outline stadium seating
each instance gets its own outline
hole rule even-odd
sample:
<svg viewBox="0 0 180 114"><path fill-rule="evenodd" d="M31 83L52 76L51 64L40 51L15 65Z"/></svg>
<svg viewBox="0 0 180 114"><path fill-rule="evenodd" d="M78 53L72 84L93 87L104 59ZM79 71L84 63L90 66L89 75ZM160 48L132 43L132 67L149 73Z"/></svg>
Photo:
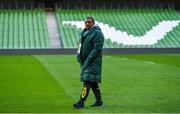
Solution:
<svg viewBox="0 0 180 114"><path fill-rule="evenodd" d="M95 18L96 22L101 28L105 36L105 41L104 48L173 48L180 47L180 15L173 9L140 9L136 10L134 9L112 10L63 10L57 9L56 14L58 22L59 30L62 39L63 47L66 48L77 48L78 44L79 34L82 29L83 29L85 17L89 16L93 16Z"/></svg>
<svg viewBox="0 0 180 114"><path fill-rule="evenodd" d="M48 36L47 27L45 19L45 14L43 10L1 10L0 13L0 24L1 22L0 31L0 49L30 49L49 48L49 40Z"/></svg>
<svg viewBox="0 0 180 114"><path fill-rule="evenodd" d="M80 35L80 31L84 28L84 21L85 17L89 16L93 16L95 18L96 22L101 28L104 34L105 38L104 48L173 48L180 47L180 14L173 9L137 9L109 10L65 10L57 9L56 13L58 28L60 35L60 39L62 43L62 48L77 48ZM0 24L1 22L0 31L0 49L32 49L51 48L49 39L48 34L48 30L44 10L0 10Z"/></svg>

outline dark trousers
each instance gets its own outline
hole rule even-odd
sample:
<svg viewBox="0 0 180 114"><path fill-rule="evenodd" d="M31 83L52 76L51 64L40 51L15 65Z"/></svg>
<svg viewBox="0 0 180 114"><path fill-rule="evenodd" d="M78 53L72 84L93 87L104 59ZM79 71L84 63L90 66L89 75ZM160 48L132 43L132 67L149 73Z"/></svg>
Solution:
<svg viewBox="0 0 180 114"><path fill-rule="evenodd" d="M90 89L92 89L93 92L95 96L97 102L100 102L101 100L101 94L100 89L97 82L84 81L86 82L83 83L83 89L82 93L80 97L80 102L83 102L84 104L84 102L87 98L89 94Z"/></svg>

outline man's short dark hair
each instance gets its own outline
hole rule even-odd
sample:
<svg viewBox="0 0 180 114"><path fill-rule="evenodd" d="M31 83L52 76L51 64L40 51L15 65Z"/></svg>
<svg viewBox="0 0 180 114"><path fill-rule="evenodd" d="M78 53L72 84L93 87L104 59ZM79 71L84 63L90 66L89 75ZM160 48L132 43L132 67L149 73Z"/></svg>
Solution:
<svg viewBox="0 0 180 114"><path fill-rule="evenodd" d="M88 16L87 18L86 16L86 19L90 19L94 22L92 23L95 23L94 18L92 16Z"/></svg>

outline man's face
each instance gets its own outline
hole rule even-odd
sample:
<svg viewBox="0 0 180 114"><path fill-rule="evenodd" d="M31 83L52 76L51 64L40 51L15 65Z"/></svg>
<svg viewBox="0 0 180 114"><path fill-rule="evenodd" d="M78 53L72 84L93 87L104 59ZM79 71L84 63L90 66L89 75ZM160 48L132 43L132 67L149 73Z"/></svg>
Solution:
<svg viewBox="0 0 180 114"><path fill-rule="evenodd" d="M94 21L93 23L92 19L86 19L85 24L85 28L88 29L90 29L93 25L94 27Z"/></svg>

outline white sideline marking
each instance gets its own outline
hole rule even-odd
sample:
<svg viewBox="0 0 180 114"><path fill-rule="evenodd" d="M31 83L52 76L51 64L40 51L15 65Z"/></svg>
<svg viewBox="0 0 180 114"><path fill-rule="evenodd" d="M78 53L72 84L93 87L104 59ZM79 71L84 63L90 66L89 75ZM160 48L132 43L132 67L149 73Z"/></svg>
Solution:
<svg viewBox="0 0 180 114"><path fill-rule="evenodd" d="M152 64L156 64L153 62L149 61L145 61L145 63Z"/></svg>
<svg viewBox="0 0 180 114"><path fill-rule="evenodd" d="M122 58L122 60L130 60L127 58Z"/></svg>

